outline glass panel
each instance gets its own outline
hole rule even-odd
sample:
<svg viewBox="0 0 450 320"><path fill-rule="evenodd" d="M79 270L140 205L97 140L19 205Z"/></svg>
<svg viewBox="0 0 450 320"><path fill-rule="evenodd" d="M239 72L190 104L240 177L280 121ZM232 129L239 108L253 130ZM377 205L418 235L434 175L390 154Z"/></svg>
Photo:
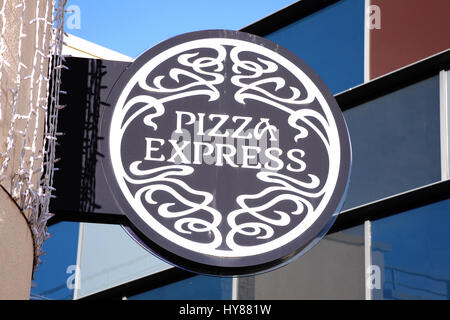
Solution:
<svg viewBox="0 0 450 320"><path fill-rule="evenodd" d="M349 188L344 208L344 210L441 180L440 158L439 83L439 76L435 76L351 109L344 112L351 139L353 154L352 169Z"/></svg>
<svg viewBox="0 0 450 320"><path fill-rule="evenodd" d="M162 261L145 250L124 231L121 226L113 225L91 224L83 224L82 243L80 250L80 286L77 298L81 298L88 295L167 269L172 266Z"/></svg>
<svg viewBox="0 0 450 320"><path fill-rule="evenodd" d="M130 300L162 300L166 299L175 300L230 300L232 297L232 278L224 278L208 276L194 276L194 277L173 283L147 292L130 297L127 298Z"/></svg>
<svg viewBox="0 0 450 320"><path fill-rule="evenodd" d="M254 277L240 278L239 283L238 295L239 299L364 299L365 294L364 273L364 230L363 225L325 236L312 250L286 266L271 272Z"/></svg>
<svg viewBox="0 0 450 320"><path fill-rule="evenodd" d="M77 255L78 233L79 227L79 223L58 223L48 228L48 232L52 235L50 239L44 243L43 251L47 254L41 258L42 262L33 276L30 299L35 300L50 300L54 299L63 300L69 300L73 299L74 289L75 271Z"/></svg>
<svg viewBox="0 0 450 320"><path fill-rule="evenodd" d="M340 92L364 82L364 1L358 0L342 0L300 20L270 34L264 37L287 48L311 66L321 77L333 93Z"/></svg>
<svg viewBox="0 0 450 320"><path fill-rule="evenodd" d="M440 202L411 210L407 212L372 222L372 264L380 270L379 279L375 278L377 268L373 269L372 281L373 291L372 295L374 299L450 299L450 233L449 229L450 223L450 200Z"/></svg>

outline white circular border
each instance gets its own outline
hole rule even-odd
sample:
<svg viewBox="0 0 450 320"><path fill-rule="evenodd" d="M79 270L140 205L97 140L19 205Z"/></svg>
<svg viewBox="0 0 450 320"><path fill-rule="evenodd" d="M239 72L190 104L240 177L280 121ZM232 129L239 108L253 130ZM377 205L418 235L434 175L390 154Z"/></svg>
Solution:
<svg viewBox="0 0 450 320"><path fill-rule="evenodd" d="M306 74L290 61L281 55L260 45L238 39L220 38L206 38L186 42L175 46L157 55L142 66L132 77L122 91L114 108L109 135L109 146L113 171L117 182L123 194L130 205L144 222L157 233L180 247L203 254L220 257L235 258L262 254L279 248L291 242L303 234L318 219L330 200L338 180L341 155L339 135L334 117L326 100L318 88ZM330 153L336 161L329 160L329 171L326 183L324 187L324 195L318 207L312 213L308 215L294 228L283 236L264 244L249 247L238 251L220 250L215 249L212 251L209 245L196 242L180 236L165 227L149 213L141 203L137 203L127 187L124 179L125 173L122 165L121 152L122 133L120 129L124 115L121 111L129 94L141 78L146 77L151 73L153 69L174 55L190 50L200 48L210 48L212 43L220 45L238 46L246 51L254 52L268 57L280 64L289 71L307 88L309 93L315 95L321 106L332 131L328 136L330 144Z"/></svg>

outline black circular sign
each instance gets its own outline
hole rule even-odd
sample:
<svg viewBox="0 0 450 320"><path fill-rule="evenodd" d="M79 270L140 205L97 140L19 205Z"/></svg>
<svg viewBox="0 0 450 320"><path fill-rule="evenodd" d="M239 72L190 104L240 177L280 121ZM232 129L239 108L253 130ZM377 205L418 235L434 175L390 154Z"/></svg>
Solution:
<svg viewBox="0 0 450 320"><path fill-rule="evenodd" d="M224 30L209 30L179 35L155 46L136 59L121 76L110 94L109 103L113 108L112 116L103 120L108 129L108 156L104 163L105 173L115 198L132 225L128 230L133 237L149 250L166 261L191 271L217 275L253 274L279 267L303 253L324 236L339 212L348 183L351 161L351 147L344 118L332 94L314 71L291 52L268 40L246 33Z"/></svg>

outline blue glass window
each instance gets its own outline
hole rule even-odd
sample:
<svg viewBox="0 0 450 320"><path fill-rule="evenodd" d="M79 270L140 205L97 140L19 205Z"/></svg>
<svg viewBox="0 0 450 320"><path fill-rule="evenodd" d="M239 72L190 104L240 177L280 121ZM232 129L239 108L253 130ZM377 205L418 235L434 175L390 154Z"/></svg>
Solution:
<svg viewBox="0 0 450 320"><path fill-rule="evenodd" d="M232 297L232 278L225 278L209 276L195 276L181 281L180 281L130 297L127 299L134 300L163 300L167 299L176 300L230 300Z"/></svg>
<svg viewBox="0 0 450 320"><path fill-rule="evenodd" d="M288 49L302 59L315 70L334 94L358 85L364 82L364 1L358 0L342 0L300 20L270 34L264 37Z"/></svg>
<svg viewBox="0 0 450 320"><path fill-rule="evenodd" d="M38 268L34 275L32 283L30 299L35 300L69 300L73 299L75 279L75 269L77 256L78 236L79 223L63 222L65 223L59 223L49 227L48 232L53 235L49 240L44 243L43 251L47 254L41 258L42 263Z"/></svg>
<svg viewBox="0 0 450 320"><path fill-rule="evenodd" d="M81 298L146 276L155 273L165 270L171 267L171 266L151 254L143 248L123 230L122 226L113 225L86 223L82 223L82 230L83 230L80 244L80 287L78 291L77 298Z"/></svg>
<svg viewBox="0 0 450 320"><path fill-rule="evenodd" d="M450 200L446 200L372 222L372 263L381 269L380 288L373 288L373 299L450 299L450 233L449 229L450 223Z"/></svg>
<svg viewBox="0 0 450 320"><path fill-rule="evenodd" d="M350 135L352 145L353 159L350 183L344 209L351 208L441 180L440 155L440 134L439 77L435 76L348 110L344 112Z"/></svg>

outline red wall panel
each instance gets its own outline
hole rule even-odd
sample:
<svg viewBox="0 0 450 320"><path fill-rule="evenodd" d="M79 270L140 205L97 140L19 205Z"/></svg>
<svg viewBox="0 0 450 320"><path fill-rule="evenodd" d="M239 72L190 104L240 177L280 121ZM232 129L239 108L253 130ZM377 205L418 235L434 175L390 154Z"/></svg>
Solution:
<svg viewBox="0 0 450 320"><path fill-rule="evenodd" d="M370 78L372 79L422 59L439 52L450 48L450 0L371 0L371 5L375 5L379 6L381 15L381 29L370 29Z"/></svg>

